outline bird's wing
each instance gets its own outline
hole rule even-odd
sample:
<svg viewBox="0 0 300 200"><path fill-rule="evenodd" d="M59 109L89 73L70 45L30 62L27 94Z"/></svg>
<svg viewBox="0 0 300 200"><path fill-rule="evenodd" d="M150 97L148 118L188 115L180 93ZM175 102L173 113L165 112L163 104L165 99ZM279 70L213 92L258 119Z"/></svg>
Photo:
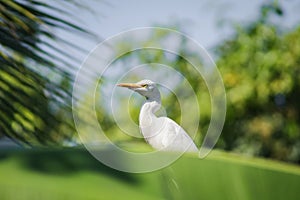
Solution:
<svg viewBox="0 0 300 200"><path fill-rule="evenodd" d="M182 151L186 150L191 151L196 151L198 150L196 146L190 136L186 133L182 127L181 127L175 122L169 118L165 117L163 117L165 121L165 123L163 131L162 143L166 150L178 151Z"/></svg>
<svg viewBox="0 0 300 200"><path fill-rule="evenodd" d="M172 121L169 121L169 118L165 118L163 119L167 121L163 122L165 123L165 126L162 131L163 132L162 135L163 136L162 139L162 145L165 147L169 147L173 140L174 142L178 131L177 124L172 123Z"/></svg>

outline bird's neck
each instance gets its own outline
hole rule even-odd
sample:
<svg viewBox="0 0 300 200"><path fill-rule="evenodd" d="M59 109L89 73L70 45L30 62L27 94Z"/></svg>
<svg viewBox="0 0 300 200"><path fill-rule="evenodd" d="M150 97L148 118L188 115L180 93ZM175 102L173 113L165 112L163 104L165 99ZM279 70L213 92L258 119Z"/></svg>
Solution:
<svg viewBox="0 0 300 200"><path fill-rule="evenodd" d="M153 118L156 118L155 113L156 112L160 109L161 105L161 102L160 97L158 98L147 98L147 99L142 106L140 112L139 117L139 121L140 125L147 124L148 124L148 122L152 121Z"/></svg>
<svg viewBox="0 0 300 200"><path fill-rule="evenodd" d="M151 94L151 95L146 97L146 100L143 105L141 109L141 112L146 112L148 114L153 114L159 110L161 106L161 98L160 93L156 88Z"/></svg>
<svg viewBox="0 0 300 200"><path fill-rule="evenodd" d="M161 106L161 102L160 99L150 99L150 98L146 100L143 105L141 109L141 113L143 110L143 112L147 112L149 114L153 114L159 110Z"/></svg>

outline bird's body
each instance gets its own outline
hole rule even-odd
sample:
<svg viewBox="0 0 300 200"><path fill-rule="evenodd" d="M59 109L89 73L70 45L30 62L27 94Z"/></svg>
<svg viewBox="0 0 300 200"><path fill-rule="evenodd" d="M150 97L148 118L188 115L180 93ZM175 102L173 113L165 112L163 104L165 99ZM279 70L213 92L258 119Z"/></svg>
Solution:
<svg viewBox="0 0 300 200"><path fill-rule="evenodd" d="M146 97L146 100L142 106L139 117L139 123L140 129L146 141L154 148L158 150L171 151L177 151L181 152L186 151L196 151L198 150L192 139L190 137L178 124L171 119L166 117L156 117L155 112L159 110L161 106L161 99L159 91L157 88L155 83L149 80L143 80L135 84L128 84L126 83L120 84L117 86L126 87L133 90Z"/></svg>

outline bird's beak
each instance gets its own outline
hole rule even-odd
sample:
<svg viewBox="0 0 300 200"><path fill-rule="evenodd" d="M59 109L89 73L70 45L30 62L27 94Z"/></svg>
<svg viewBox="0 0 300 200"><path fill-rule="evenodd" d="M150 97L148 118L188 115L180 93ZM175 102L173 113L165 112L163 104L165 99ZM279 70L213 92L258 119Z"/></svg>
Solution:
<svg viewBox="0 0 300 200"><path fill-rule="evenodd" d="M125 87L131 89L138 88L142 88L142 86L138 84L132 83L121 83L116 85L120 87Z"/></svg>

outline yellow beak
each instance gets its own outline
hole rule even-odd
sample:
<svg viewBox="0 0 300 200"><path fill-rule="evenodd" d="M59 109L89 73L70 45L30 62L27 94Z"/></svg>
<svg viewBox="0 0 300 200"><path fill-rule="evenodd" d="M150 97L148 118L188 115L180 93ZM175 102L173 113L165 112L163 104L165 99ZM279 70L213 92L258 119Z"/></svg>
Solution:
<svg viewBox="0 0 300 200"><path fill-rule="evenodd" d="M138 84L132 83L119 83L121 84L117 84L117 86L122 87L131 88L129 89L134 88L142 88L142 86Z"/></svg>

